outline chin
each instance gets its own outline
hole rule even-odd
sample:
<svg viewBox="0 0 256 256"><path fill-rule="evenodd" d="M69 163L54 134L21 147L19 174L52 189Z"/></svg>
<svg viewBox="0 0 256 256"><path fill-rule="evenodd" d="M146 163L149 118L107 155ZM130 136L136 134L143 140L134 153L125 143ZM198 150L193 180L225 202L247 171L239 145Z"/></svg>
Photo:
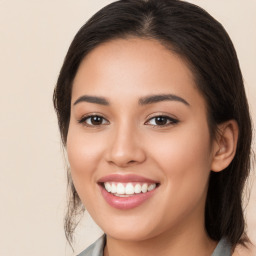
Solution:
<svg viewBox="0 0 256 256"><path fill-rule="evenodd" d="M139 221L139 224L134 222L135 221L121 221L123 222L118 221L118 224L114 222L110 222L110 225L101 225L103 229L104 232L109 236L113 238L118 240L135 241L141 241L149 239L157 235L158 235L156 231L156 230L152 224L152 222L148 224L146 224L142 225L143 221Z"/></svg>
<svg viewBox="0 0 256 256"><path fill-rule="evenodd" d="M117 240L134 241L132 242L138 241L136 242L146 240L150 238L154 237L154 235L145 231L141 230L137 230L133 229L128 231L123 229L122 230L118 229L120 230L112 230L109 232L105 232L107 235Z"/></svg>

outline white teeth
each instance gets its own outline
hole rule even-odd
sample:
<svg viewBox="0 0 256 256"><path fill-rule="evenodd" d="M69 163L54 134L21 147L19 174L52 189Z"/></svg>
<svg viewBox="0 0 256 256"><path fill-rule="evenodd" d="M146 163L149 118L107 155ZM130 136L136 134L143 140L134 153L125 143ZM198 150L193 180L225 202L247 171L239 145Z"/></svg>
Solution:
<svg viewBox="0 0 256 256"><path fill-rule="evenodd" d="M142 186L142 192L145 193L146 193L148 189L148 186L145 182Z"/></svg>
<svg viewBox="0 0 256 256"><path fill-rule="evenodd" d="M125 194L125 188L123 184L122 183L118 183L117 185L117 189L116 193L120 195L121 194Z"/></svg>
<svg viewBox="0 0 256 256"><path fill-rule="evenodd" d="M141 185L140 184L136 184L134 190L134 192L138 194L139 193L141 193Z"/></svg>
<svg viewBox="0 0 256 256"><path fill-rule="evenodd" d="M111 193L116 193L117 191L117 187L115 183L112 183Z"/></svg>
<svg viewBox="0 0 256 256"><path fill-rule="evenodd" d="M151 191L156 188L156 184L154 183L155 184L150 184L148 187L148 191Z"/></svg>
<svg viewBox="0 0 256 256"><path fill-rule="evenodd" d="M132 184L133 183L128 183L126 186L125 190L125 194L129 195L134 194L134 188Z"/></svg>
<svg viewBox="0 0 256 256"><path fill-rule="evenodd" d="M144 183L141 185L140 183L134 184L130 182L131 183L119 183L111 182L107 182L103 184L105 188L108 192L113 194L117 196L123 197L127 197L130 195L138 194L141 193L145 193L154 190L156 187L156 183L150 184Z"/></svg>
<svg viewBox="0 0 256 256"><path fill-rule="evenodd" d="M105 187L105 189L109 192L111 192L111 187L112 187L110 183L106 182L108 183L104 183Z"/></svg>

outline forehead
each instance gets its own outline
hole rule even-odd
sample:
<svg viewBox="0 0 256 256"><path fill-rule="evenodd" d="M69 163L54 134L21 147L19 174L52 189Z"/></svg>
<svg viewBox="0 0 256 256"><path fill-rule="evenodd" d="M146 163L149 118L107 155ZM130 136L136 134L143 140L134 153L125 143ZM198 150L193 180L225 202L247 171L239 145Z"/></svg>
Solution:
<svg viewBox="0 0 256 256"><path fill-rule="evenodd" d="M111 96L114 92L120 95L124 94L131 97L144 96L148 94L167 93L173 93L180 94L184 97L190 98L194 94L198 97L200 97L193 74L185 61L179 56L155 40L134 38L127 39L116 39L100 45L90 52L83 60L80 65L73 84L72 98L78 97L82 94L100 94L103 96L107 95Z"/></svg>

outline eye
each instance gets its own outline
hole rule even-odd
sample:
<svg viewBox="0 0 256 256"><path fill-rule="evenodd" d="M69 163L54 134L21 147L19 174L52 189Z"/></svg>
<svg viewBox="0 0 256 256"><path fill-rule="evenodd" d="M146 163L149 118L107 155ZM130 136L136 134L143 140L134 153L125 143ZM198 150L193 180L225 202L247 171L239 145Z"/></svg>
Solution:
<svg viewBox="0 0 256 256"><path fill-rule="evenodd" d="M146 123L147 124L154 126L166 126L176 124L178 123L178 120L170 117L169 116L165 116L161 115L163 116L156 116L149 119Z"/></svg>
<svg viewBox="0 0 256 256"><path fill-rule="evenodd" d="M105 125L109 123L106 119L101 116L97 115L89 115L91 116L87 116L83 117L80 121L79 119L79 123L81 123L87 126L96 126Z"/></svg>

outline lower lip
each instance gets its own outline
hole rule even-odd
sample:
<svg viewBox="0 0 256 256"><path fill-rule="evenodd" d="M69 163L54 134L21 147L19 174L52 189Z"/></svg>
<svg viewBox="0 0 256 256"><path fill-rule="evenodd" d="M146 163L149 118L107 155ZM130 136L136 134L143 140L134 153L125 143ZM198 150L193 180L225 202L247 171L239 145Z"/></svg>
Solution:
<svg viewBox="0 0 256 256"><path fill-rule="evenodd" d="M100 185L99 185L103 197L109 205L115 208L123 210L131 209L139 206L149 199L154 193L157 188L151 191L145 193L135 194L128 197L119 197L112 194L108 192Z"/></svg>

